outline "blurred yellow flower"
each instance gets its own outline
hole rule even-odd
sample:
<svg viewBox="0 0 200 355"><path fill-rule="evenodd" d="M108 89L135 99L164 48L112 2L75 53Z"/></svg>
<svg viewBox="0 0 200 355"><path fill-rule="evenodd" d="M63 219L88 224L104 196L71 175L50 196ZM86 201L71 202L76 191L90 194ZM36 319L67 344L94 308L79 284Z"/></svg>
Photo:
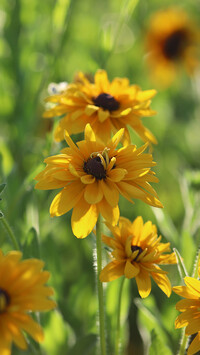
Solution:
<svg viewBox="0 0 200 355"><path fill-rule="evenodd" d="M158 181L151 169L156 163L152 161L152 154L142 154L148 144L137 149L135 145L131 145L117 149L116 148L124 133L124 129L119 130L112 138L107 145L107 146L96 137L94 132L88 123L85 129L85 140L79 142L75 145L65 130L65 138L69 147L62 150L62 154L57 155L44 159L48 166L34 178L39 181L36 185L36 188L45 190L63 188L55 197L51 205L50 210L51 216L59 216L64 214L73 208L72 217L72 229L75 236L79 238L84 238L90 233L96 224L99 213L108 221L113 225L117 224L119 217L119 211L118 202L120 194L130 201L134 198L139 199L150 205L157 207L162 207L155 191L149 183Z"/></svg>
<svg viewBox="0 0 200 355"><path fill-rule="evenodd" d="M188 73L192 74L199 63L197 59L197 46L199 34L194 26L189 19L186 13L182 10L173 8L169 8L155 13L152 17L150 23L149 30L147 34L147 46L148 54L147 59L153 79L157 80L161 84L168 86L177 76L177 72L181 63L184 65Z"/></svg>
<svg viewBox="0 0 200 355"><path fill-rule="evenodd" d="M52 117L62 117L55 132L55 138L58 142L64 139L64 130L66 129L70 135L84 131L85 125L90 122L93 132L101 138L106 144L111 136L111 132L115 133L121 128L125 128L125 132L123 140L124 144L130 143L130 136L126 125L130 125L145 142L157 143L156 139L153 135L142 123L141 118L145 116L154 116L156 112L150 109L151 98L156 94L156 90L149 90L143 91L136 85L130 85L128 79L124 78L116 78L111 82L109 82L106 71L102 70L98 70L94 77L94 82L91 82L82 72L78 73L74 83L68 85L67 89L63 92L48 97L46 101L54 104L50 109L45 112L43 116L47 118Z"/></svg>
<svg viewBox="0 0 200 355"><path fill-rule="evenodd" d="M180 300L176 305L176 309L182 312L176 319L175 323L175 327L178 328L186 327L185 332L186 336L193 335L196 337L192 341L187 351L187 355L192 355L197 353L200 349L200 281L192 277L185 277L184 280L186 286L181 286L173 287L173 291L185 299ZM198 273L200 278L200 267Z"/></svg>
<svg viewBox="0 0 200 355"><path fill-rule="evenodd" d="M34 311L40 311L49 310L56 307L55 302L49 298L53 293L53 289L45 285L50 276L49 272L41 270L45 264L41 261L36 259L31 259L20 261L22 254L17 251L10 252L5 256L0 249L0 355L10 355L11 353L12 341L18 347L23 350L27 348L27 344L23 332L27 332L35 341L40 342L42 341L44 336L41 326L32 319L29 312Z"/></svg>
<svg viewBox="0 0 200 355"><path fill-rule="evenodd" d="M126 218L122 217L119 218L119 225L114 227L107 223L106 224L111 231L114 238L103 235L102 238L103 242L113 249L112 254L112 261L105 266L101 272L100 277L100 281L104 282L108 282L116 279L123 275L129 279L135 278L140 296L143 298L147 297L151 291L151 276L165 294L169 297L171 293L171 284L166 274L167 272L162 270L158 265L167 264L172 264L176 263L176 259L174 253L168 254L162 254L166 252L170 252L170 243L160 243L161 237L157 235L157 227L150 221L144 223L141 215L132 222Z"/></svg>

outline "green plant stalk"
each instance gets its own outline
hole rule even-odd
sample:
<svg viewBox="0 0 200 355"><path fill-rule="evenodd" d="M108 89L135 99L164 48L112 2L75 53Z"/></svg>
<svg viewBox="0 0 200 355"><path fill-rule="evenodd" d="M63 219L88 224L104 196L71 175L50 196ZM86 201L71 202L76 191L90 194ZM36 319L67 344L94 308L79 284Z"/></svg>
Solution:
<svg viewBox="0 0 200 355"><path fill-rule="evenodd" d="M105 324L104 309L103 290L103 286L100 280L99 281L99 277L102 267L102 250L101 233L102 235L101 224L102 226L101 216L99 216L96 226L96 242L97 262L97 287L98 295L99 315L99 329L100 343L101 355L106 355L106 351L105 330Z"/></svg>
<svg viewBox="0 0 200 355"><path fill-rule="evenodd" d="M185 355L185 349L187 345L187 338L185 334L185 330L183 330L183 333L181 341L179 350L177 354L178 355Z"/></svg>
<svg viewBox="0 0 200 355"><path fill-rule="evenodd" d="M119 348L120 342L120 338L121 318L121 304L122 294L125 278L126 277L122 277L120 281L121 281L120 284L118 300L117 314L116 329L116 333L115 350L115 355L119 355L119 351L120 347Z"/></svg>
<svg viewBox="0 0 200 355"><path fill-rule="evenodd" d="M5 218L6 217L2 217L1 219L0 217L0 220L2 223L4 227L12 241L13 245L16 250L20 250L19 244L13 232L12 231L11 226L10 228L9 224Z"/></svg>

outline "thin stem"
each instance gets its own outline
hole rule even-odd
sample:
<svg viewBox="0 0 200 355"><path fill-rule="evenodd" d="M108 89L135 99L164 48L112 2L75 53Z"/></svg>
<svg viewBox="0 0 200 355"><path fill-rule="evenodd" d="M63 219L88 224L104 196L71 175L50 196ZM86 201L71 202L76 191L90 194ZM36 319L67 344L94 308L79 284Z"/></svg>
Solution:
<svg viewBox="0 0 200 355"><path fill-rule="evenodd" d="M120 281L121 281L120 284L118 300L117 315L116 330L116 334L115 351L115 355L119 355L119 351L120 337L120 331L121 325L120 327L121 321L121 306L122 292L124 284L125 278L126 277L122 277Z"/></svg>
<svg viewBox="0 0 200 355"><path fill-rule="evenodd" d="M184 329L181 341L179 350L177 354L178 355L185 355L185 349L187 345L187 338L185 334L185 330Z"/></svg>
<svg viewBox="0 0 200 355"><path fill-rule="evenodd" d="M0 217L0 220L2 223L4 227L11 239L15 249L18 250L20 250L20 248L17 240L13 232L12 231L12 230L7 221L5 218L6 217L2 217L1 219Z"/></svg>
<svg viewBox="0 0 200 355"><path fill-rule="evenodd" d="M103 286L99 279L99 277L102 267L102 253L101 232L101 217L99 217L97 221L96 228L96 240L97 260L97 286L98 294L99 314L99 327L100 343L101 355L106 355L106 350L105 331L105 326L104 311L103 290Z"/></svg>

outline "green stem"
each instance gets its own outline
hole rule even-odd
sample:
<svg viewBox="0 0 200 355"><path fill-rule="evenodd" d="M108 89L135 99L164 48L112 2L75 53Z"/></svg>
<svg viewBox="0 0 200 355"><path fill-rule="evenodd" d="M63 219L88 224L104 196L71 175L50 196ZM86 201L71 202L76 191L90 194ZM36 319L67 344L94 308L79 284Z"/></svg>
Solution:
<svg viewBox="0 0 200 355"><path fill-rule="evenodd" d="M177 354L178 355L185 355L185 350L187 343L187 338L185 334L185 330L183 330L183 333L181 341L179 350Z"/></svg>
<svg viewBox="0 0 200 355"><path fill-rule="evenodd" d="M106 355L106 350L105 331L104 308L103 291L103 286L100 280L99 281L99 277L102 267L102 255L101 230L102 221L101 223L101 217L99 217L97 221L96 228L96 241L97 261L97 286L98 294L99 314L99 327L100 343L101 355Z"/></svg>
<svg viewBox="0 0 200 355"><path fill-rule="evenodd" d="M12 230L7 221L5 218L6 217L2 217L1 219L0 217L0 220L2 223L4 227L11 239L14 246L16 250L20 250L20 248L17 240L13 232L12 231Z"/></svg>
<svg viewBox="0 0 200 355"><path fill-rule="evenodd" d="M115 355L119 355L119 351L120 337L120 331L121 325L120 327L121 313L121 306L122 292L124 284L125 278L126 277L122 277L121 279L119 291L118 301L117 314L116 330L116 334L115 351Z"/></svg>

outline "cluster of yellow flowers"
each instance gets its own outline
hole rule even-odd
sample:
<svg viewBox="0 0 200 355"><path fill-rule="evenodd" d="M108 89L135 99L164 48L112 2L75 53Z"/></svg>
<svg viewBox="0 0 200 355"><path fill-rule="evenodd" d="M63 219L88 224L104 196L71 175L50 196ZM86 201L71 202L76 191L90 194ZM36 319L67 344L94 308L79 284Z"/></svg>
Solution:
<svg viewBox="0 0 200 355"><path fill-rule="evenodd" d="M140 215L133 222L119 215L119 195L133 203L133 199L138 199L151 206L161 208L163 207L152 184L159 182L152 169L156 164L153 159L150 147L158 142L153 134L143 125L142 118L155 115L155 111L150 108L151 100L157 92L154 90L142 91L139 86L130 84L127 78L116 78L110 82L105 70L98 70L92 80L81 72L77 74L73 83L61 85L51 88L55 93L46 99L50 108L43 113L45 118L60 117L54 136L56 141L66 140L68 146L59 154L45 159L46 168L36 176L36 188L44 190L53 189L61 189L53 200L50 209L51 216L60 216L73 209L71 219L72 231L77 238L86 238L93 230L101 213L113 237L102 235L102 240L111 250L111 261L101 270L100 282L109 282L121 276L131 279L135 278L139 294L143 299L151 293L151 277L165 294L170 297L172 288L166 272L159 265L177 263L175 254L170 252L170 243L162 243L156 227L150 220L145 223ZM57 305L49 298L53 293L53 289L45 285L50 273L43 271L44 262L34 259L21 261L22 254L17 251L4 255L0 250L0 355L11 355L12 341L21 349L27 349L27 344L22 331L28 332L36 341L41 341L43 337L42 329L30 316L27 312L53 309ZM183 59L189 71L194 70L196 63L192 55L195 33L190 25L186 16L171 9L153 18L147 45L150 49L149 62L154 70L155 75L171 81L175 74L175 63L179 58ZM174 292L187 299L178 302L177 309L183 313L176 319L175 328L186 326L186 335L197 334L188 349L188 354L191 355L200 350L200 281L190 277L185 277L185 286L173 287ZM138 148L131 142L128 125L143 139L144 145ZM69 135L84 132L84 139L75 144Z"/></svg>

